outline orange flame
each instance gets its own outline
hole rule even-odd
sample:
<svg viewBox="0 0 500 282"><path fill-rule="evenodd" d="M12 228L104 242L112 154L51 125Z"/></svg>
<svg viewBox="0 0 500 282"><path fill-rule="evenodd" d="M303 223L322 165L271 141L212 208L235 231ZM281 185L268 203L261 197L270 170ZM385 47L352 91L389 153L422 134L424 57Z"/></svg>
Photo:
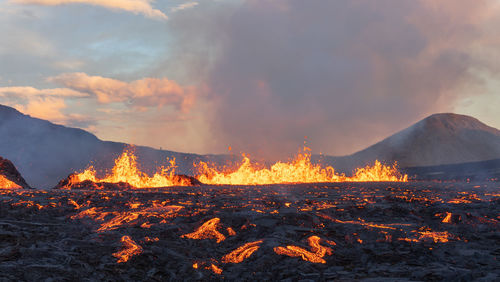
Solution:
<svg viewBox="0 0 500 282"><path fill-rule="evenodd" d="M19 185L11 181L4 176L2 175L0 175L0 189L21 189L23 188Z"/></svg>
<svg viewBox="0 0 500 282"><path fill-rule="evenodd" d="M199 173L198 180L206 184L254 185L267 184L292 183L344 182L347 181L352 182L375 181L392 181L407 182L408 178L407 175L403 175L399 172L396 163L392 166L387 166L382 164L378 161L372 166L357 169L352 177L347 177L343 174L336 173L333 167L329 166L323 168L318 164L312 164L310 149L305 146L303 152L299 152L295 159L290 162L277 162L269 168L258 168L258 165L253 163L247 156L243 155L243 160L238 169L232 172L222 172L204 162L196 164Z"/></svg>
<svg viewBox="0 0 500 282"><path fill-rule="evenodd" d="M321 245L319 243L321 239L317 236L312 236L308 238L308 242L312 252L310 252L300 247L296 246L277 247L273 248L275 253L281 255L286 255L292 257L298 257L300 256L303 260L315 263L327 263L323 258L326 254L331 255L332 253L332 249Z"/></svg>
<svg viewBox="0 0 500 282"><path fill-rule="evenodd" d="M218 218L213 218L206 222L201 226L194 232L187 234L185 234L181 236L182 238L197 239L216 239L216 242L219 243L227 238L223 235L223 234L218 231L217 232L217 227L219 227L220 223L220 219Z"/></svg>
<svg viewBox="0 0 500 282"><path fill-rule="evenodd" d="M222 260L223 263L239 263L249 257L256 251L261 247L259 245L264 241L260 240L253 242L247 243L239 247L223 257Z"/></svg>
<svg viewBox="0 0 500 282"><path fill-rule="evenodd" d="M137 188L149 188L175 186L186 186L190 185L189 181L175 175L175 159L169 160L171 166L167 167L162 167L161 170L150 177L139 169L137 163L137 157L129 150L125 150L120 157L115 160L115 164L110 175L108 175L104 178L100 179L96 176L96 170L91 166L81 173L74 175L72 182L82 182L86 180L89 180L93 182L103 182L114 183L125 182Z"/></svg>
<svg viewBox="0 0 500 282"><path fill-rule="evenodd" d="M132 256L140 254L143 250L141 246L140 246L128 236L124 236L120 239L123 245L123 250L120 251L112 254L114 257L118 258L117 264L118 263L127 262Z"/></svg>

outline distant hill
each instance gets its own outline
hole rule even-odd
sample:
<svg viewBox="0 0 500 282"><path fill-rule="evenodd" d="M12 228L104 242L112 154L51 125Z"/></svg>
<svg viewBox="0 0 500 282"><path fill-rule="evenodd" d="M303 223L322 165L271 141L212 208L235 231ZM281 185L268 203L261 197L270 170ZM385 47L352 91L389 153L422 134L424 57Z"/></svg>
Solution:
<svg viewBox="0 0 500 282"><path fill-rule="evenodd" d="M0 155L11 160L30 185L37 188L47 188L55 186L60 180L66 178L70 173L84 169L92 162L97 169L108 169L112 167L115 159L128 144L100 140L94 135L86 131L54 124L50 122L25 115L10 107L0 105ZM192 174L192 163L199 160L210 161L217 163L225 162L229 157L222 155L201 155L180 153L138 146L136 150L141 168L148 173L154 172L157 166L167 164L165 159L175 157L178 167L177 172L185 174Z"/></svg>
<svg viewBox="0 0 500 282"><path fill-rule="evenodd" d="M470 116L448 113L432 115L397 133L365 149L348 156L340 157L321 157L322 161L333 164L343 170L349 171L355 168L372 162L376 159L388 162L397 161L400 167L416 167L484 161L500 158L500 131L481 122Z"/></svg>

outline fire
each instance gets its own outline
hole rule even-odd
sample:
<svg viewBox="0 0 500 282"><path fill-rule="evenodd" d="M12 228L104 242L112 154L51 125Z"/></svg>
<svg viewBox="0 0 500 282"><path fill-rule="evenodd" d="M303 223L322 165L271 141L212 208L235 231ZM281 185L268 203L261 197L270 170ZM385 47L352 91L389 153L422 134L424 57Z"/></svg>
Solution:
<svg viewBox="0 0 500 282"><path fill-rule="evenodd" d="M2 175L0 175L0 189L21 189L23 188L19 185L11 181L4 176Z"/></svg>
<svg viewBox="0 0 500 282"><path fill-rule="evenodd" d="M275 247L274 250L275 253L281 255L286 255L292 257L301 257L303 260L315 263L326 263L326 261L322 258L326 255L332 255L332 249L321 245L319 243L321 239L317 236L312 236L308 238L309 245L311 248L311 252L297 246L289 245L285 247Z"/></svg>
<svg viewBox="0 0 500 282"><path fill-rule="evenodd" d="M223 235L223 234L218 231L217 232L217 227L219 227L220 223L220 219L218 218L213 218L206 222L201 226L194 232L187 234L185 234L181 236L182 238L197 239L216 239L216 242L219 243L227 238Z"/></svg>
<svg viewBox="0 0 500 282"><path fill-rule="evenodd" d="M239 247L223 257L222 260L223 263L239 263L249 257L256 251L261 247L259 245L264 241L260 240L253 242L247 243Z"/></svg>
<svg viewBox="0 0 500 282"><path fill-rule="evenodd" d="M128 236L124 236L120 239L123 245L123 250L120 251L112 254L114 257L118 258L117 264L118 263L126 262L133 256L142 253L143 249L141 246L140 246Z"/></svg>
<svg viewBox="0 0 500 282"><path fill-rule="evenodd" d="M88 180L98 183L99 182L115 183L124 182L129 184L137 188L149 188L175 186L187 186L191 184L188 180L175 175L175 167L176 169L175 159L169 160L170 166L168 167L162 167L160 171L155 173L152 177L150 177L139 169L137 163L137 158L131 150L125 150L120 157L115 160L115 164L112 170L112 173L101 179L97 178L95 169L91 166L84 171L72 177L71 181L75 183L82 182Z"/></svg>
<svg viewBox="0 0 500 282"><path fill-rule="evenodd" d="M320 164L311 164L311 154L309 148L305 147L303 152L299 152L295 159L290 162L277 162L269 168L259 168L258 164L252 163L249 157L243 155L243 160L239 167L233 172L222 172L204 162L196 164L199 173L198 180L206 184L254 185L288 183L307 183L330 182L347 182L382 181L390 181L407 182L409 176L403 175L399 172L396 163L392 166L384 165L378 161L372 166L357 169L352 177L348 177L343 174L336 173L333 167L329 166L323 168Z"/></svg>

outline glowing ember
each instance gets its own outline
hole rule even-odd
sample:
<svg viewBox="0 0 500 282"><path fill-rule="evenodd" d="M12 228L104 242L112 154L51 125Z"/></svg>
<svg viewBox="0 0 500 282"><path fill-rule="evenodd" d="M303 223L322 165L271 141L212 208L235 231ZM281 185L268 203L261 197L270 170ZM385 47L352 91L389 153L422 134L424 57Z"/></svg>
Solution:
<svg viewBox="0 0 500 282"><path fill-rule="evenodd" d="M446 217L441 221L444 223L451 223L452 213L448 212L446 212Z"/></svg>
<svg viewBox="0 0 500 282"><path fill-rule="evenodd" d="M91 166L81 173L73 175L70 181L73 183L77 183L89 180L98 183L102 182L111 183L118 183L122 182L127 183L137 188L150 188L157 187L180 186L186 186L191 185L190 180L175 175L175 159L170 160L170 166L166 168L162 167L160 171L156 173L151 177L139 170L136 156L129 150L125 150L119 158L115 160L115 165L112 170L112 173L101 179L97 178L95 169Z"/></svg>
<svg viewBox="0 0 500 282"><path fill-rule="evenodd" d="M430 231L414 231L412 232L417 232L419 236L419 238L399 238L398 240L402 241L413 242L421 242L430 241L436 243L445 243L449 242L449 239L460 239L455 236L454 236L447 231L440 232Z"/></svg>
<svg viewBox="0 0 500 282"><path fill-rule="evenodd" d="M273 248L275 253L281 255L286 255L292 257L301 257L303 260L315 263L327 263L323 258L326 254L331 255L332 253L332 248L322 246L318 243L320 242L320 238L316 236L312 236L308 238L308 242L311 248L312 253L300 247L295 246L277 247Z"/></svg>
<svg viewBox="0 0 500 282"><path fill-rule="evenodd" d="M386 181L392 181L407 182L407 175L402 175L398 170L396 165L390 166L384 165L377 161L373 166L369 166L357 169L352 177L346 177L345 175L336 173L333 167L329 166L323 168L318 164L312 164L310 149L305 146L303 152L300 152L293 161L285 163L283 162L278 162L274 164L269 168L258 168L258 164L253 164L248 157L244 155L243 161L237 170L230 172L222 172L202 161L196 165L200 176L198 178L202 183L209 184L255 185L264 184L293 183L343 182Z"/></svg>
<svg viewBox="0 0 500 282"><path fill-rule="evenodd" d="M448 242L450 237L452 237L447 231L441 232L423 231L425 232L419 232L420 234L419 241L431 240L436 243L444 243Z"/></svg>
<svg viewBox="0 0 500 282"><path fill-rule="evenodd" d="M127 262L132 256L140 254L143 250L141 246L140 246L128 236L124 236L120 239L123 245L123 249L121 251L114 253L113 254L114 257L118 258L117 264L118 263Z"/></svg>
<svg viewBox="0 0 500 282"><path fill-rule="evenodd" d="M210 267L208 267L206 268L212 270L212 272L216 274L220 274L222 273L222 269L213 264L212 263Z"/></svg>
<svg viewBox="0 0 500 282"><path fill-rule="evenodd" d="M264 241L260 240L253 242L247 243L239 247L230 253L226 255L222 258L222 262L225 263L239 263L249 257L256 251L261 247L259 245Z"/></svg>
<svg viewBox="0 0 500 282"><path fill-rule="evenodd" d="M223 234L218 231L217 232L217 227L219 227L220 223L220 219L218 218L213 218L206 222L195 231L195 232L187 234L181 236L182 238L197 239L216 239L216 242L219 243L227 238L223 235Z"/></svg>
<svg viewBox="0 0 500 282"><path fill-rule="evenodd" d="M2 175L0 175L0 189L21 189L23 188L19 185L11 181L4 176Z"/></svg>

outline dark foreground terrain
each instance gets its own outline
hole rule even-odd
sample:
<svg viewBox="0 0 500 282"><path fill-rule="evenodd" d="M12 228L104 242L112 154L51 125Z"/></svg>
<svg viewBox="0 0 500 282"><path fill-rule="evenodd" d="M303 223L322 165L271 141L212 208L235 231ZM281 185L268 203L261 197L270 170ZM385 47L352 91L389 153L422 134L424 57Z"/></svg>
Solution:
<svg viewBox="0 0 500 282"><path fill-rule="evenodd" d="M116 191L60 190L45 191L25 190L12 191L0 190L0 280L56 281L133 280L163 281L168 280L238 280L319 281L336 280L399 281L403 280L494 281L500 280L500 182L488 182L476 184L420 182L416 183L343 183L298 185L178 187L161 189Z"/></svg>

